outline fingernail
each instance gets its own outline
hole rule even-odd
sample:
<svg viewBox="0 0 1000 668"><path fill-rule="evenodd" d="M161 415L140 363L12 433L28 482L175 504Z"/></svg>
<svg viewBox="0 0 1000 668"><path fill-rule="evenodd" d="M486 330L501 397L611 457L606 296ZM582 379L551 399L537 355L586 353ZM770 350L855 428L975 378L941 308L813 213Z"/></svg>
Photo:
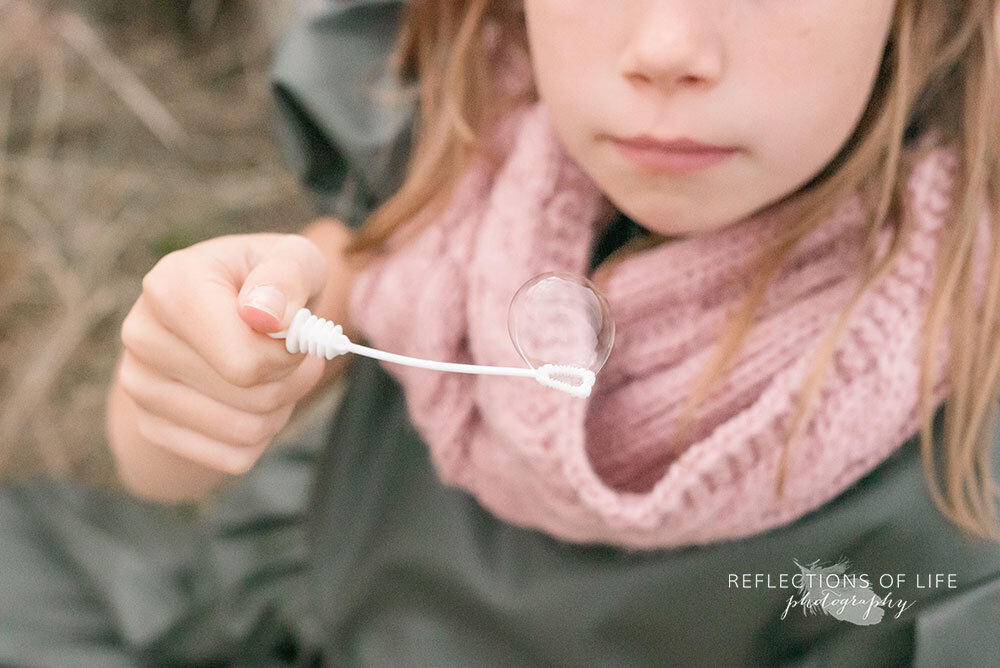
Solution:
<svg viewBox="0 0 1000 668"><path fill-rule="evenodd" d="M286 304L286 299L283 293L272 286L262 285L254 288L249 294L245 305L253 307L268 313L280 320L283 316Z"/></svg>

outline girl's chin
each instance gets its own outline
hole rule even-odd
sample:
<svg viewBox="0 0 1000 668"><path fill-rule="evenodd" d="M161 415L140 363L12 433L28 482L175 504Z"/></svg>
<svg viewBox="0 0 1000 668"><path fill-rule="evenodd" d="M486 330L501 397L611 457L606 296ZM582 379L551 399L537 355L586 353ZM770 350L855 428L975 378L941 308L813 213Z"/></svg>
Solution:
<svg viewBox="0 0 1000 668"><path fill-rule="evenodd" d="M729 216L722 212L717 215L706 215L705 203L695 201L686 206L663 207L650 211L643 209L621 209L628 217L649 231L665 236L676 237L707 232L721 228L741 218L737 215Z"/></svg>

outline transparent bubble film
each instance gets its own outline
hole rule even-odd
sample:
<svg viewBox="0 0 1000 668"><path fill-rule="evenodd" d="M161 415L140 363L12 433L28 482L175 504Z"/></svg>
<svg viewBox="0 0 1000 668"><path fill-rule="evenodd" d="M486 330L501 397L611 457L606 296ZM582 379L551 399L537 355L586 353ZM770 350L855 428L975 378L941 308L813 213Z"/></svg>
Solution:
<svg viewBox="0 0 1000 668"><path fill-rule="evenodd" d="M588 278L565 272L546 272L529 279L513 296L508 313L508 331L514 347L529 366L536 369L546 364L571 365L588 369L596 373L602 368L610 353L614 338L614 323L607 300Z"/></svg>

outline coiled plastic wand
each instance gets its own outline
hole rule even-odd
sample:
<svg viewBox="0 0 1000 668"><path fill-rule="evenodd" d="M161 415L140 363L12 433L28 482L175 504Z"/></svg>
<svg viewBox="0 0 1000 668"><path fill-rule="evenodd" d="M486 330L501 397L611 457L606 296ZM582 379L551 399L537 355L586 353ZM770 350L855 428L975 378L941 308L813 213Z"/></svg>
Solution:
<svg viewBox="0 0 1000 668"><path fill-rule="evenodd" d="M595 372L590 369L572 365L545 364L537 368L525 368L467 364L433 361L386 352L354 343L344 334L341 326L323 318L319 318L303 307L297 311L288 330L269 334L272 338L285 339L286 349L293 354L301 352L324 357L329 360L337 356L350 352L385 361L434 370L479 374L516 376L533 378L542 385L582 398L589 396L596 378ZM554 378L553 374L578 378L581 382L576 385Z"/></svg>

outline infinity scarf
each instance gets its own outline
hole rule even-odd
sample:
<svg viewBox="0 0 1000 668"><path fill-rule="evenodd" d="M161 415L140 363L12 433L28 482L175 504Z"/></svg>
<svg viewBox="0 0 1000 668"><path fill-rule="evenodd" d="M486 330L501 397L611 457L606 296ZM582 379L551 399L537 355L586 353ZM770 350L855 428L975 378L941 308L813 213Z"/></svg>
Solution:
<svg viewBox="0 0 1000 668"><path fill-rule="evenodd" d="M922 327L935 268L934 258L955 177L956 155L936 147L918 162L908 178L909 210L904 252L855 307L788 469L782 498L774 490L780 453L799 391L823 335L858 286L865 221L860 195L850 198L800 241L773 281L728 376L698 408L688 439L677 443L672 436L691 383L708 360L722 326L751 283L743 263L752 248L788 223L777 206L720 229L668 241L626 258L610 276L606 293L616 325L615 345L588 398L578 399L525 378L440 372L380 362L401 384L412 423L427 445L441 481L468 491L496 517L572 542L612 544L634 548L660 548L738 539L788 523L834 498L885 459L918 430L917 397ZM525 367L508 334L508 307L515 292L528 279L547 270L589 275L590 248L607 217L603 193L561 145L545 106L540 102L513 111L500 126L498 145L509 147L499 170L477 161L467 170L444 212L364 269L352 288L349 318L373 347L406 355L451 362ZM935 392L937 402L946 398L946 346L942 345ZM880 230L881 253L887 251L891 229Z"/></svg>

